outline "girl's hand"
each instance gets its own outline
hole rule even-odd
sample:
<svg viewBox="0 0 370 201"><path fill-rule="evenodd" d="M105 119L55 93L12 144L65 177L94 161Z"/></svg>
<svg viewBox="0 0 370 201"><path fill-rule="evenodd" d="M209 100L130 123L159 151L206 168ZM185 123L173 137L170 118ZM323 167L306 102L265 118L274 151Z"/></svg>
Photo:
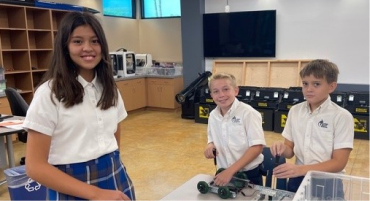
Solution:
<svg viewBox="0 0 370 201"><path fill-rule="evenodd" d="M99 190L96 195L92 200L112 200L129 201L131 200L127 195L122 192L117 190L113 190L99 189Z"/></svg>

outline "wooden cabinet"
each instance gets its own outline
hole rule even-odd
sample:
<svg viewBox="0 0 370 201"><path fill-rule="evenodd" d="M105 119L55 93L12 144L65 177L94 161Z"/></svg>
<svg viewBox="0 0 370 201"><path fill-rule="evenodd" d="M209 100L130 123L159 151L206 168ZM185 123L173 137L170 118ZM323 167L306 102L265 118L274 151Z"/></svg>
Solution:
<svg viewBox="0 0 370 201"><path fill-rule="evenodd" d="M12 114L11 111L9 103L6 97L0 97L0 114Z"/></svg>
<svg viewBox="0 0 370 201"><path fill-rule="evenodd" d="M0 4L0 66L4 68L5 72L6 86L18 89L25 100L30 103L33 97L33 93L41 78L48 68L48 63L52 55L54 36L58 27L57 27L62 18L69 11L64 11L40 8L6 4Z"/></svg>
<svg viewBox="0 0 370 201"><path fill-rule="evenodd" d="M223 72L227 72L233 74L236 78L238 86L246 86L269 87L277 87L288 88L294 86L301 86L299 72L310 60L215 60L213 64L212 73Z"/></svg>
<svg viewBox="0 0 370 201"><path fill-rule="evenodd" d="M145 78L141 78L137 79L119 81L117 82L117 86L121 94L124 101L124 104L127 111L131 111L137 109L146 107L146 93Z"/></svg>
<svg viewBox="0 0 370 201"><path fill-rule="evenodd" d="M179 78L175 78L171 79L167 78L147 78L147 106L152 107L157 107L161 108L174 109L181 106L175 101L175 95L180 92L183 88L183 78L181 77Z"/></svg>

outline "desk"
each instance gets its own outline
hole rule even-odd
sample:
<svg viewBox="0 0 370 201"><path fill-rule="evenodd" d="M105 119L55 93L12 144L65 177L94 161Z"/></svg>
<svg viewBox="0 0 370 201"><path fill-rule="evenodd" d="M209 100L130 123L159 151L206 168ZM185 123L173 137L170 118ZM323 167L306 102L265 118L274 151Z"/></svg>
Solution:
<svg viewBox="0 0 370 201"><path fill-rule="evenodd" d="M217 200L224 200L222 201L226 200L221 198L216 194L210 192L206 194L201 194L197 189L197 185L199 181L204 181L208 182L212 181L213 177L212 175L200 174L198 174L176 189L161 199L162 200ZM246 196L244 196L240 193L238 193L236 198L234 199L227 199L230 200L253 200L258 193L254 189L248 188L244 188L243 191L244 192ZM287 197L282 200L291 200L293 199ZM265 200L268 200L268 197L266 196Z"/></svg>
<svg viewBox="0 0 370 201"><path fill-rule="evenodd" d="M26 131L22 129L13 129L5 127L0 127L0 158L1 161L4 161L5 157L1 155L3 152L5 155L5 142L3 137L1 136L6 136L7 146L8 163L10 168L15 166L14 154L13 147L12 139L11 135L19 132ZM17 116L13 116L13 117L6 119L3 121L16 120L24 120L25 117Z"/></svg>
<svg viewBox="0 0 370 201"><path fill-rule="evenodd" d="M7 146L8 163L10 168L15 167L14 153L13 148L13 144L11 135L19 132L26 131L23 129L14 129L0 126L0 160L1 168L5 168L7 164L3 162L6 161L5 150L5 142L3 136L6 136ZM24 120L24 117L18 116L13 116L13 117L6 119L3 121L10 120ZM4 181L0 181L0 185L2 185L6 183L6 180L2 180Z"/></svg>

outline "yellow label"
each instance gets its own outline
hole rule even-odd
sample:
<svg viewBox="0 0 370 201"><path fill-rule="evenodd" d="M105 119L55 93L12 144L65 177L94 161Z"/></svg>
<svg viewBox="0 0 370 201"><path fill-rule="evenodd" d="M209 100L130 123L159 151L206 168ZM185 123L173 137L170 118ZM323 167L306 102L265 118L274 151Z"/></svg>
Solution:
<svg viewBox="0 0 370 201"><path fill-rule="evenodd" d="M286 122L287 118L287 115L285 114L281 114L280 119L281 117L281 127L285 127Z"/></svg>
<svg viewBox="0 0 370 201"><path fill-rule="evenodd" d="M355 111L358 113L367 113L368 111L368 109L366 108L355 108Z"/></svg>
<svg viewBox="0 0 370 201"><path fill-rule="evenodd" d="M367 133L367 119L359 119L354 117L354 131L356 132L360 132Z"/></svg>
<svg viewBox="0 0 370 201"><path fill-rule="evenodd" d="M213 103L214 102L213 99L206 99L206 102L209 103Z"/></svg>
<svg viewBox="0 0 370 201"><path fill-rule="evenodd" d="M200 118L204 118L208 119L209 115L209 108L201 106L199 106L199 116Z"/></svg>
<svg viewBox="0 0 370 201"><path fill-rule="evenodd" d="M258 106L263 107L267 107L267 103L260 102L259 101Z"/></svg>

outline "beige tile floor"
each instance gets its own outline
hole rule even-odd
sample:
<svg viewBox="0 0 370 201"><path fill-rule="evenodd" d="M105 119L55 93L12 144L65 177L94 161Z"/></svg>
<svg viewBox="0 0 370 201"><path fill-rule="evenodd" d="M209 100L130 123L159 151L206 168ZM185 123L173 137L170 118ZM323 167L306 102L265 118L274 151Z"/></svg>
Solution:
<svg viewBox="0 0 370 201"><path fill-rule="evenodd" d="M181 119L181 110L171 111L164 111L142 110L129 113L128 117L121 125L122 130L121 145L121 157L134 183L136 194L138 200L158 200L166 195L197 174L214 174L215 168L213 164L213 160L204 159L203 152L206 142L206 124L194 123L194 120ZM348 175L365 177L369 178L369 141L355 139L354 148L350 156L346 169ZM14 146L16 162L24 155L26 145L17 141ZM280 134L272 132L265 132L266 142L268 146L274 141L283 139ZM0 200L10 200L6 184L0 187ZM0 179L5 178L1 170Z"/></svg>

